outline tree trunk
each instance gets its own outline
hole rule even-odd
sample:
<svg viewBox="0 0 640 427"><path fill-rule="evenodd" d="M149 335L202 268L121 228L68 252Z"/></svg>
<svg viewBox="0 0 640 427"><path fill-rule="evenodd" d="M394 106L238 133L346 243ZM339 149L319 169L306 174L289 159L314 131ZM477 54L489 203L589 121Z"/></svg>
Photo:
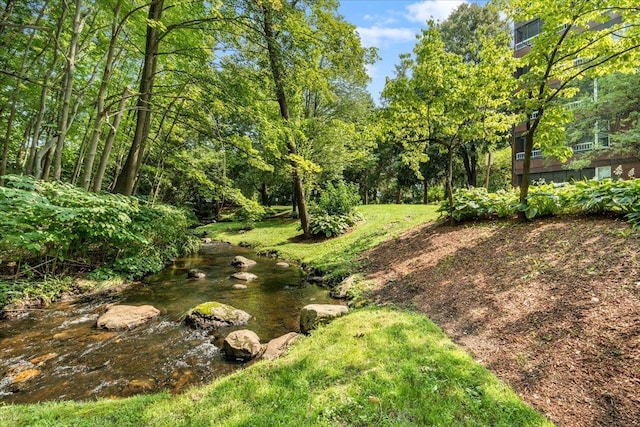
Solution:
<svg viewBox="0 0 640 427"><path fill-rule="evenodd" d="M73 22L73 29L67 57L67 64L64 82L64 91L62 108L58 125L58 137L55 151L54 166L54 179L59 180L61 176L62 166L62 157L66 136L70 125L71 99L73 91L75 67L79 36L82 31L86 17L81 17L81 12L82 0L75 0L75 8Z"/></svg>
<svg viewBox="0 0 640 427"><path fill-rule="evenodd" d="M11 143L11 137L14 122L17 112L17 104L19 99L22 86L23 76L27 68L27 63L33 42L37 32L33 30L24 50L21 63L20 68L16 74L16 80L14 89L11 93L10 98L11 105L5 133L1 159L0 164L0 186L4 185L4 181L2 177L7 173L7 169L9 150ZM4 25L14 6L13 2L9 2L6 6L3 18L0 34L4 31ZM44 7L39 13L36 20L36 25L39 23L44 13Z"/></svg>
<svg viewBox="0 0 640 427"><path fill-rule="evenodd" d="M81 187L88 191L90 185L93 172L93 168L97 152L99 142L102 130L102 126L107 113L105 106L105 101L109 84L113 71L118 33L119 35L118 18L122 1L120 0L116 3L113 12L113 17L110 40L106 59L96 103L96 118L89 143L88 152L83 165L84 171L81 182Z"/></svg>
<svg viewBox="0 0 640 427"><path fill-rule="evenodd" d="M427 180L424 181L423 198L423 204L428 204L429 202L429 188Z"/></svg>
<svg viewBox="0 0 640 427"><path fill-rule="evenodd" d="M446 184L447 188L447 195L449 203L449 211L450 221L451 225L455 224L455 220L453 216L454 209L453 198L453 188L452 184L453 170L453 151L452 147L448 147L447 156L447 180Z"/></svg>
<svg viewBox="0 0 640 427"><path fill-rule="evenodd" d="M534 143L533 136L541 120L544 111L542 108L538 110L538 114L535 120L531 121L527 121L527 130L525 136L525 145L522 182L521 182L519 202L520 202L520 206L518 214L518 219L523 222L529 220L526 216L526 211L528 204L528 194L530 183L530 169L533 147Z"/></svg>
<svg viewBox="0 0 640 427"><path fill-rule="evenodd" d="M263 182L261 185L260 190L261 199L263 207L264 206L269 207L270 205L268 190L266 183Z"/></svg>
<svg viewBox="0 0 640 427"><path fill-rule="evenodd" d="M489 192L491 166L492 167L493 156L491 151L489 151L487 155L487 168L485 180L485 187Z"/></svg>
<svg viewBox="0 0 640 427"><path fill-rule="evenodd" d="M263 28L266 41L271 71L274 83L281 116L284 122L288 124L290 119L285 89L284 72L284 65L282 61L280 49L275 40L275 34L271 18L271 12L267 7L263 6ZM300 169L296 161L292 159L290 163L292 168L293 193L297 203L298 212L302 230L305 238L311 238L311 233L307 208L303 190L302 178L300 175ZM290 155L298 155L293 133L289 132L286 143L288 151Z"/></svg>
<svg viewBox="0 0 640 427"><path fill-rule="evenodd" d="M469 187L477 187L477 153L475 144L470 144L469 149L465 147L461 147L460 149L467 178L467 183Z"/></svg>
<svg viewBox="0 0 640 427"><path fill-rule="evenodd" d="M76 183L80 175L84 161L83 162L84 158L87 147L87 142L89 137L90 127L92 119L92 114L90 114L87 120L83 137L80 147L78 151L78 156L74 168L72 175L71 181L70 181L72 185L76 185Z"/></svg>
<svg viewBox="0 0 640 427"><path fill-rule="evenodd" d="M533 132L528 130L525 137L525 146L523 168L522 183L521 181L519 200L520 206L518 214L518 219L521 221L527 221L526 210L528 203L527 199L528 197L530 168L533 148Z"/></svg>
<svg viewBox="0 0 640 427"><path fill-rule="evenodd" d="M124 111L125 106L129 93L129 88L125 87L113 122L110 127L110 131L105 142L100 162L93 180L93 191L97 193L101 191L103 179L114 142L116 134L120 124Z"/></svg>
<svg viewBox="0 0 640 427"><path fill-rule="evenodd" d="M147 24L145 52L143 68L141 76L137 106L137 118L134 136L125 164L115 183L114 192L128 195L132 194L136 179L141 163L150 129L152 107L151 102L158 59L159 32L157 25ZM159 22L162 16L164 0L153 0L150 5L148 15L148 22Z"/></svg>

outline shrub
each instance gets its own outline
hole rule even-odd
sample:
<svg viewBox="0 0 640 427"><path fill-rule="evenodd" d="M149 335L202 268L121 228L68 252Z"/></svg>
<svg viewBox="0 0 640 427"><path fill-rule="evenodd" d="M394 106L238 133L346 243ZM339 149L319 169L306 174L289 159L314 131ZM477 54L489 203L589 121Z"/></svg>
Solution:
<svg viewBox="0 0 640 427"><path fill-rule="evenodd" d="M5 176L6 187L0 187L0 244L1 261L18 261L27 271L42 275L64 272L71 269L88 270L99 267L108 272L125 274L131 278L136 278L162 267L169 259L183 254L197 247L196 239L186 231L194 220L186 212L170 206L157 205L152 207L137 199L120 195L91 193L68 184L37 181L30 177Z"/></svg>
<svg viewBox="0 0 640 427"><path fill-rule="evenodd" d="M320 196L318 202L311 207L310 212L310 219L309 224L313 235L323 235L327 237L337 236L344 233L351 226L364 219L361 213L355 209L360 202L360 198L356 186L346 184L341 182L336 187L329 183L326 188Z"/></svg>
<svg viewBox="0 0 640 427"><path fill-rule="evenodd" d="M634 228L640 229L640 180L615 180L608 179L599 181L580 181L573 184L556 185L552 184L546 184L530 187L527 206L518 206L518 196L515 190L492 193L487 193L484 188L461 189L456 190L453 196L454 206L452 215L455 220L459 221L496 216L502 218L514 216L516 209L524 209L527 218L532 219L536 217L550 216L562 213L595 214L609 213L608 214L624 215ZM449 204L445 199L438 210L449 216Z"/></svg>
<svg viewBox="0 0 640 427"><path fill-rule="evenodd" d="M245 229L252 229L254 223L263 219L266 214L266 211L264 207L258 203L252 200L244 199L240 208L234 214L234 220L244 224L243 227Z"/></svg>
<svg viewBox="0 0 640 427"><path fill-rule="evenodd" d="M316 208L319 211L329 215L337 215L342 216L350 214L360 203L360 198L357 187L354 185L349 185L341 182L334 186L330 182L321 194L317 203Z"/></svg>
<svg viewBox="0 0 640 427"><path fill-rule="evenodd" d="M531 186L527 199L528 203L524 208L526 217L530 219L537 217L543 217L552 216L560 213L565 205L565 199L562 193L562 187L557 187L553 184Z"/></svg>
<svg viewBox="0 0 640 427"><path fill-rule="evenodd" d="M453 195L453 202L454 208L451 214L456 221L462 221L479 218L489 218L493 217L508 218L514 216L517 210L517 195L514 190L509 191L503 190L493 193L488 193L484 187L467 189L457 189ZM449 203L446 199L440 204L439 212L443 212L445 216L449 216Z"/></svg>

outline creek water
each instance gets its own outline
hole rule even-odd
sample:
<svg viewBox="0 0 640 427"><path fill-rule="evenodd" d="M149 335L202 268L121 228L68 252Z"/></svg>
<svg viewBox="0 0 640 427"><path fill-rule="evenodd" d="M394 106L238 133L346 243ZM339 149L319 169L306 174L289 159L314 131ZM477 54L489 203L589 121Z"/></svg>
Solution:
<svg viewBox="0 0 640 427"><path fill-rule="evenodd" d="M203 383L247 365L225 360L220 350L223 337L235 329L250 329L257 333L263 343L291 331L299 330L299 311L305 304L334 302L322 288L304 282L303 272L296 267L280 268L273 259L258 257L251 250L220 243L205 246L197 255L175 261L173 265L112 297L86 301L58 302L45 309L35 311L27 318L0 321L0 403L29 403L54 400L89 400L101 397L120 397L164 390L179 393L189 386ZM190 308L207 301L219 301L250 313L253 317L247 325L210 331L196 330L184 325L182 318ZM112 332L95 329L96 320L108 305L113 303L135 305L151 304L162 312L158 318L128 331ZM235 255L242 255L259 262L249 270L259 278L247 284L247 289L234 289L233 285L242 282L228 277L237 270L229 264ZM206 273L206 279L187 279L187 271L196 267Z"/></svg>

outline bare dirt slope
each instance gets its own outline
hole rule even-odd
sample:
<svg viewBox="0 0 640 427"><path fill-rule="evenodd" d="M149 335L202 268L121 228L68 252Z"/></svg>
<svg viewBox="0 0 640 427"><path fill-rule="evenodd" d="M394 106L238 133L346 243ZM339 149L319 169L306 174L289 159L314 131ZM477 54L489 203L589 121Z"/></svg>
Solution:
<svg viewBox="0 0 640 427"><path fill-rule="evenodd" d="M625 222L612 219L569 218L541 220L526 224L498 222L451 227L427 225L366 253L368 276L377 282L375 297L380 303L392 303L424 312L477 359L510 385L528 402L561 426L640 426L640 235L633 233Z"/></svg>

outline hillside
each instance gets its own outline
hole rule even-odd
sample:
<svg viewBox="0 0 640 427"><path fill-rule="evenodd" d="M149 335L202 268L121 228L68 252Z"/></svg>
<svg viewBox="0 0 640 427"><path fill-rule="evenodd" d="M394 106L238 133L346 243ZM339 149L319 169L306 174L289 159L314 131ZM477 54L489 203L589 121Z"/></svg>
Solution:
<svg viewBox="0 0 640 427"><path fill-rule="evenodd" d="M544 413L558 425L577 426L611 425L630 426L640 423L640 251L640 236L631 232L627 224L619 220L572 218L542 220L527 224L501 223L483 223L451 227L428 224L364 253L368 275L377 283L373 298L380 303L391 303L424 313L442 327L447 334L499 377L510 385L530 404Z"/></svg>

